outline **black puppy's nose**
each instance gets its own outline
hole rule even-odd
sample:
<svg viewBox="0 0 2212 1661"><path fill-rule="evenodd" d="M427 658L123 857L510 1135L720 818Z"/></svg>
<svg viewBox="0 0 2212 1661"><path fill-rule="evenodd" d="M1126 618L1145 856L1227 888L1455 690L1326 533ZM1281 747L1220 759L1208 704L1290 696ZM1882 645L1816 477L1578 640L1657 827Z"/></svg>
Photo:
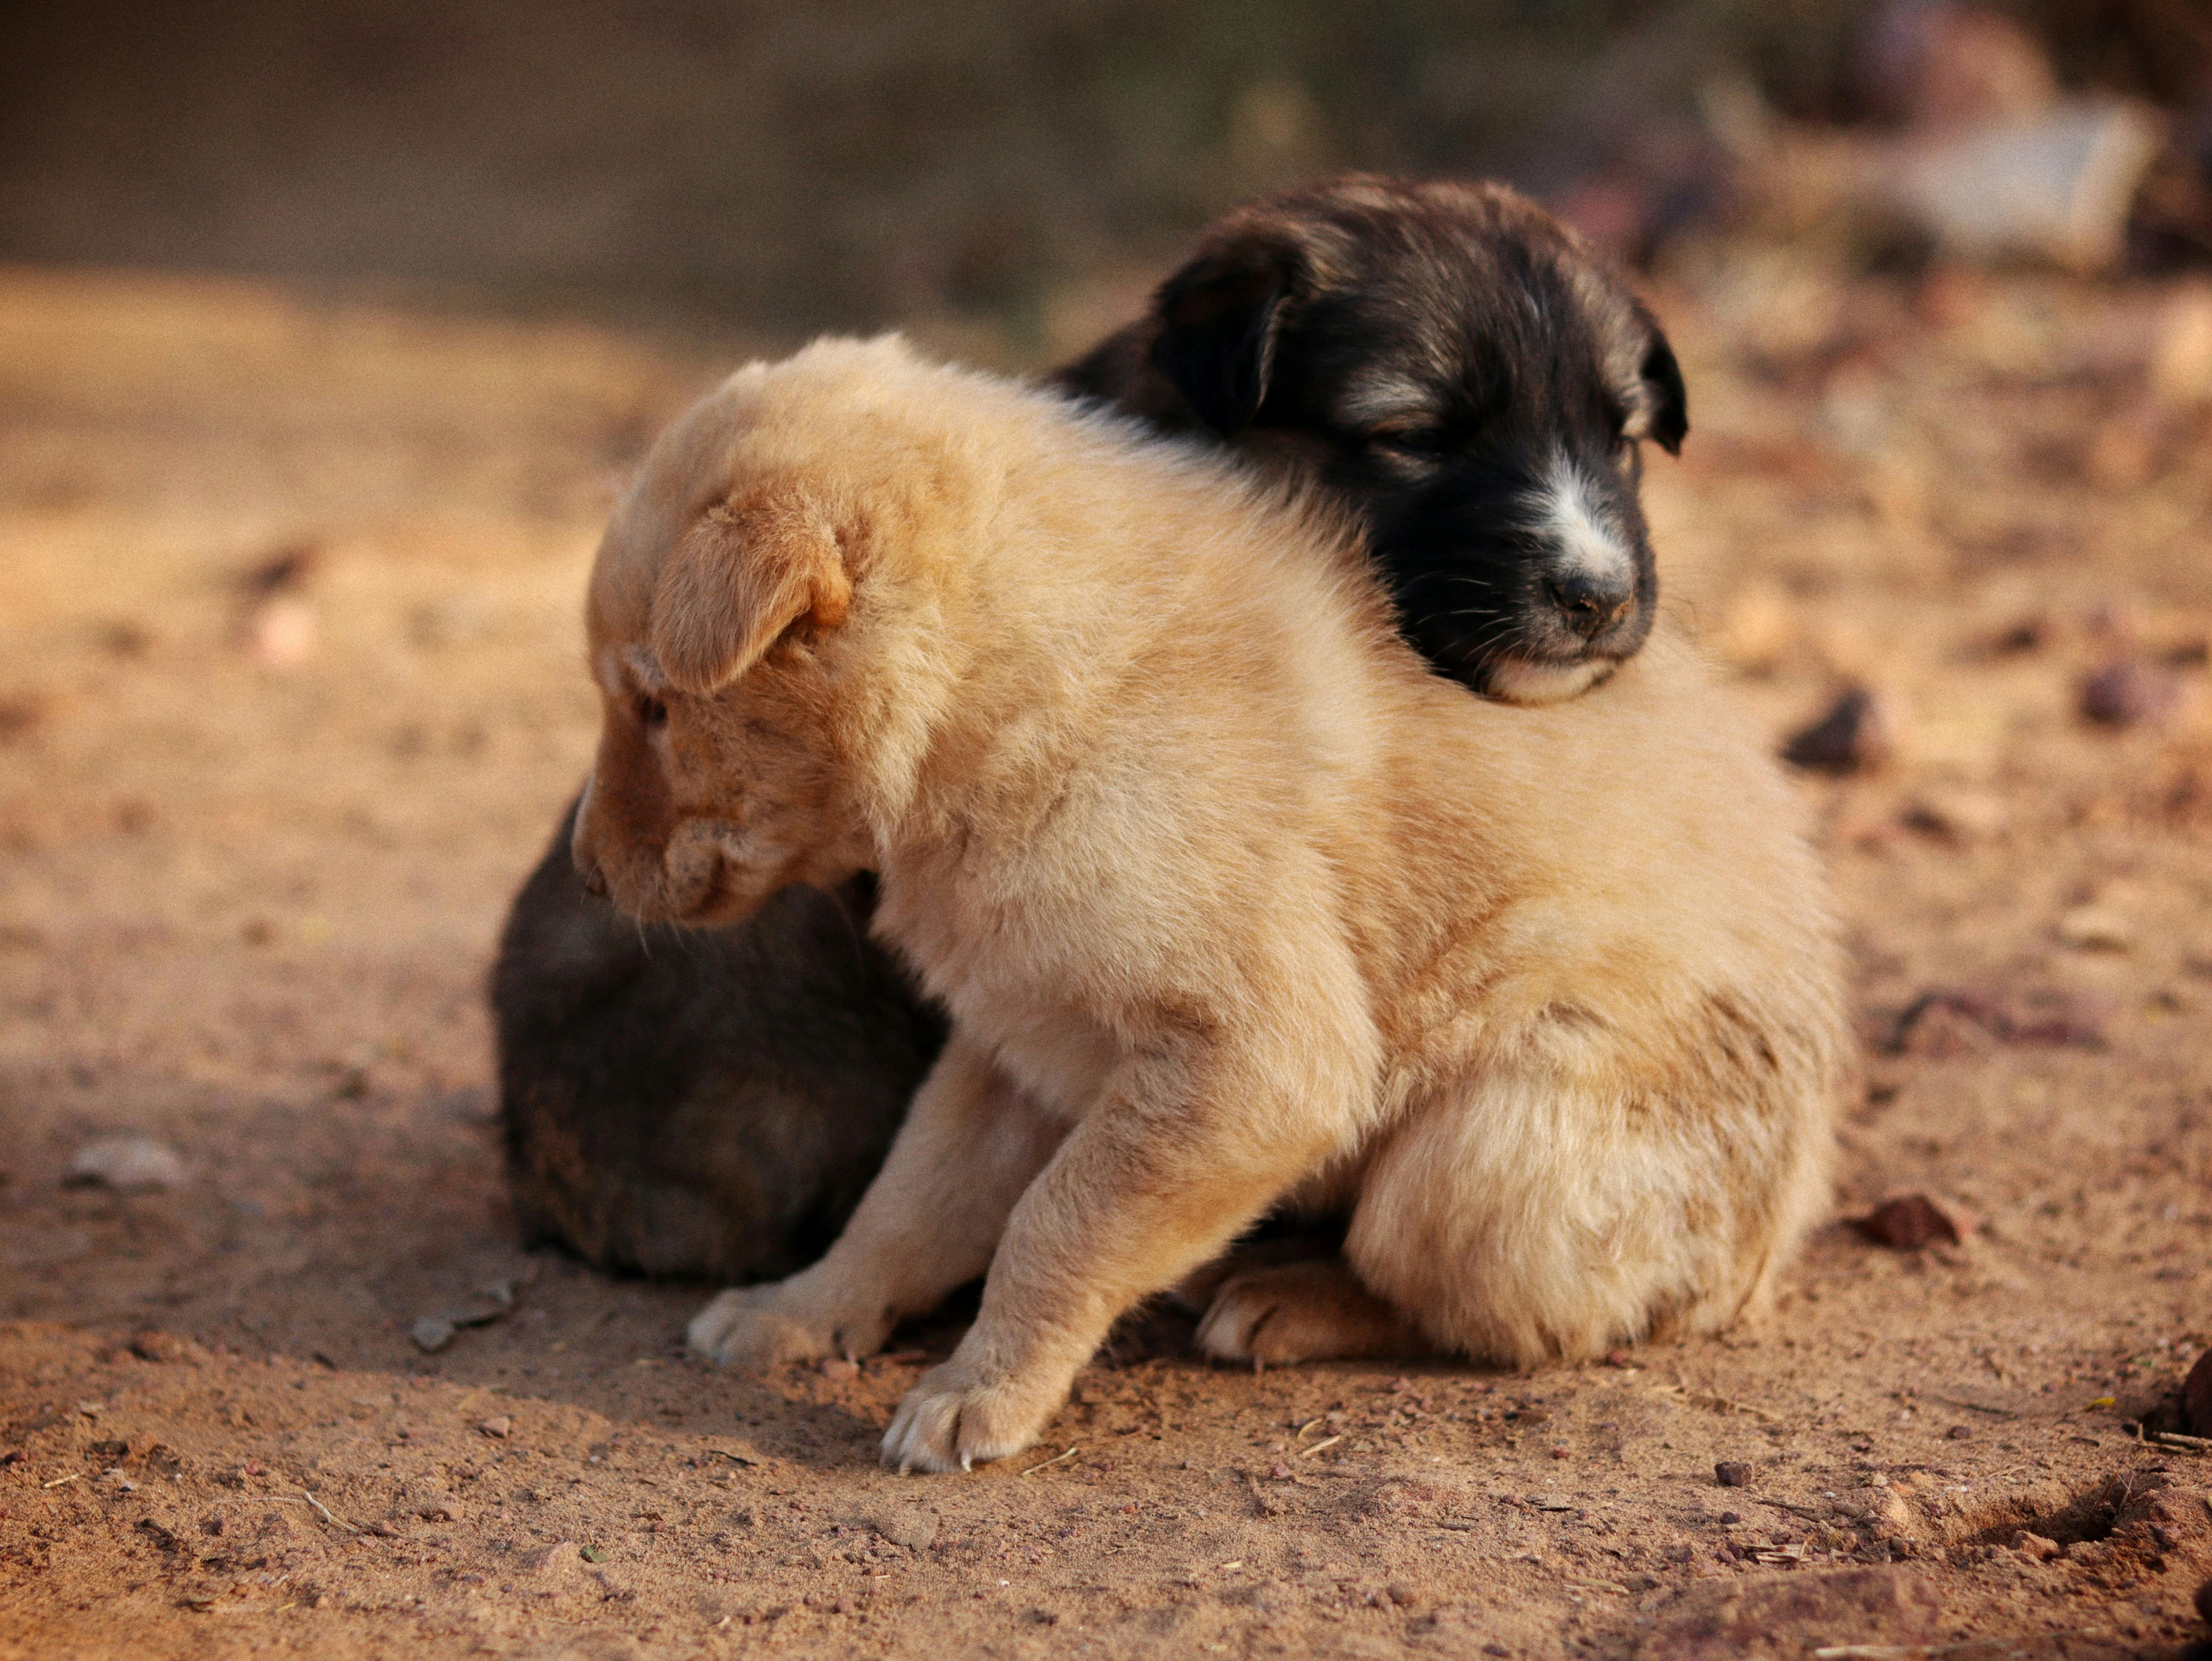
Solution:
<svg viewBox="0 0 2212 1661"><path fill-rule="evenodd" d="M1579 573L1570 573L1551 577L1547 585L1552 599L1566 626L1586 639L1594 638L1626 618L1634 603L1635 596L1632 584Z"/></svg>

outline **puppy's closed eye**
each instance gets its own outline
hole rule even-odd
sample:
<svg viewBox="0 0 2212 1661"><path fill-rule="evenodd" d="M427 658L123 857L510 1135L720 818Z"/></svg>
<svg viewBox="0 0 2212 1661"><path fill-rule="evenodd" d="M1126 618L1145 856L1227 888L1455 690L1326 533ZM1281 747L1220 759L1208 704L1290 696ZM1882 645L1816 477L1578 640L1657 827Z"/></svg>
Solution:
<svg viewBox="0 0 2212 1661"><path fill-rule="evenodd" d="M1434 459L1448 453L1453 447L1452 435L1439 426L1407 429L1388 429L1371 434L1370 441L1376 447L1396 454L1424 459Z"/></svg>

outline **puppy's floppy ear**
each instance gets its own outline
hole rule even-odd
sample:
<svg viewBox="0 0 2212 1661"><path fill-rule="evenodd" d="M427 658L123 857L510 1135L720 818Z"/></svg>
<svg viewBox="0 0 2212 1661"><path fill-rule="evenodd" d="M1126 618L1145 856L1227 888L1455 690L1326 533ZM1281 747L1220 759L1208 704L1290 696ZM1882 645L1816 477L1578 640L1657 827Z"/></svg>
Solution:
<svg viewBox="0 0 2212 1661"><path fill-rule="evenodd" d="M1168 279L1156 295L1153 308L1161 326L1151 351L1152 362L1181 392L1204 423L1222 438L1232 437L1249 423L1266 397L1285 306L1304 284L1308 265L1302 251L1281 235L1260 234L1195 259Z"/></svg>
<svg viewBox="0 0 2212 1661"><path fill-rule="evenodd" d="M682 535L661 569L652 599L648 642L662 669L677 689L695 694L709 694L749 669L790 628L803 618L824 630L842 624L850 604L851 583L835 527L813 504L789 496L721 503L711 508Z"/></svg>
<svg viewBox="0 0 2212 1661"><path fill-rule="evenodd" d="M1646 342L1638 371L1648 403L1648 435L1671 454L1678 454L1688 430L1686 385L1672 347L1649 309L1638 301L1634 307L1636 318L1645 332Z"/></svg>

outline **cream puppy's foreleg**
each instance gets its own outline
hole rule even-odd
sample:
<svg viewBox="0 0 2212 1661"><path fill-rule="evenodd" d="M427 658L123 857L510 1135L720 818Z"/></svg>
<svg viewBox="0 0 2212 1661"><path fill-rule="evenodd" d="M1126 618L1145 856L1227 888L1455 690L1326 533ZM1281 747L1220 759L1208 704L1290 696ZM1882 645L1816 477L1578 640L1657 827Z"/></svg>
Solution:
<svg viewBox="0 0 2212 1661"><path fill-rule="evenodd" d="M950 1291L984 1273L1012 1208L1066 1132L996 1068L987 1056L955 1033L921 1088L884 1165L841 1236L820 1262L783 1281L722 1292L690 1323L691 1347L724 1364L761 1366L839 1354L855 1358L878 1350L898 1318L933 1309Z"/></svg>
<svg viewBox="0 0 2212 1661"><path fill-rule="evenodd" d="M926 1376L902 1402L884 1440L884 1461L902 1470L946 1471L1007 1456L1034 1441L1116 1317L1143 1296L1170 1286L1213 1255L1273 1200L1328 1158L1340 1140L1346 1080L1304 1068L1294 1083L1218 1059L1195 1068L1149 1056L1126 1062L1015 1208L990 1269L978 1318L951 1359Z"/></svg>

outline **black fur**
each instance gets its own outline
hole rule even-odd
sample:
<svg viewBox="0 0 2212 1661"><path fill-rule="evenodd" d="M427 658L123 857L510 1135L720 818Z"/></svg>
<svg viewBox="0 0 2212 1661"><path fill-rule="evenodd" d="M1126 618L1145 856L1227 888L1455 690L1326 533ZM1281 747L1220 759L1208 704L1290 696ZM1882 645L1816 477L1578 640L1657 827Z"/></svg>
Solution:
<svg viewBox="0 0 2212 1661"><path fill-rule="evenodd" d="M1055 376L1065 389L1108 400L1165 432L1211 431L1260 464L1317 481L1358 511L1413 643L1446 672L1481 691L1515 654L1618 660L1643 641L1654 593L1625 426L1639 404L1651 437L1673 450L1686 428L1681 376L1662 335L1617 278L1531 204L1490 187L1351 179L1257 204L1230 216L1160 290L1149 313ZM583 888L572 867L566 823L514 904L492 978L503 1116L517 1211L528 1238L561 1242L600 1267L739 1281L783 1275L811 1260L838 1231L876 1168L945 1031L890 958L865 937L871 895L864 879L834 895L793 888L744 923L714 930L640 929ZM1602 475L1608 508L1632 537L1638 566L1629 611L1591 635L1571 627L1551 545L1522 512L1534 468L1559 447ZM1428 423L1387 444L1346 415L1343 395L1381 374L1407 383Z"/></svg>
<svg viewBox="0 0 2212 1661"><path fill-rule="evenodd" d="M739 926L714 929L643 928L583 888L569 852L574 804L519 897L504 930L490 989L499 1039L501 1103L519 1220L527 1239L560 1241L601 1268L744 1280L795 1272L826 1250L881 1163L911 1096L944 1041L945 1026L888 954L866 939L873 881L863 876L834 894L796 885Z"/></svg>

